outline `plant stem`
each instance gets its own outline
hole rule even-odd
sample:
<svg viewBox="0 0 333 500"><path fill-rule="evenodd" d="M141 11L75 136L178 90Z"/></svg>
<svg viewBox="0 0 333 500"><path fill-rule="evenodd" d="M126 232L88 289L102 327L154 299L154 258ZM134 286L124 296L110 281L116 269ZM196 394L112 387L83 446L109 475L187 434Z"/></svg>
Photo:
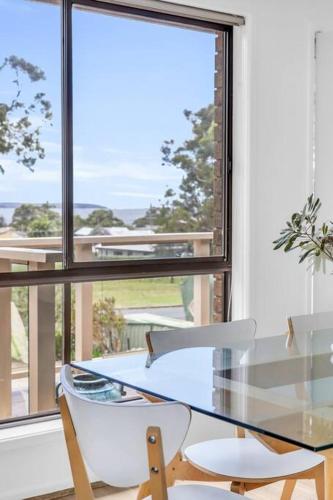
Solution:
<svg viewBox="0 0 333 500"><path fill-rule="evenodd" d="M328 252L326 250L323 246L323 249L320 244L317 240L315 240L305 229L305 233L299 233L302 234L313 242L320 251L321 252L330 260L333 260L333 256Z"/></svg>

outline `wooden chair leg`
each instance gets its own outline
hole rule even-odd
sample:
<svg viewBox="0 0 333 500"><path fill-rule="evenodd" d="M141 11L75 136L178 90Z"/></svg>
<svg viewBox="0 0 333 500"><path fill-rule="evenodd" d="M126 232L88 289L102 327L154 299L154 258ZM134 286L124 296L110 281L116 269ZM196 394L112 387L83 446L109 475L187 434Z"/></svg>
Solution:
<svg viewBox="0 0 333 500"><path fill-rule="evenodd" d="M325 463L321 463L317 468L315 478L315 483L317 496L318 500L325 500Z"/></svg>
<svg viewBox="0 0 333 500"><path fill-rule="evenodd" d="M292 496L292 494L296 485L296 480L292 479L288 480L286 480L284 485L281 497L281 500L290 500Z"/></svg>
<svg viewBox="0 0 333 500"><path fill-rule="evenodd" d="M176 476L177 474L179 464L181 464L182 460L182 456L180 452L178 452L175 457L166 468L165 472L166 478L166 484L168 488L174 485L177 478ZM150 482L148 481L140 485L139 490L137 496L137 500L141 500L150 495L151 493Z"/></svg>
<svg viewBox="0 0 333 500"><path fill-rule="evenodd" d="M238 427L235 428L235 437L240 438L245 438L245 429L241 427L236 426Z"/></svg>
<svg viewBox="0 0 333 500"><path fill-rule="evenodd" d="M175 484L178 467L182 460L182 453L178 452L175 457L166 468L166 480L167 486L168 488L174 485Z"/></svg>
<svg viewBox="0 0 333 500"><path fill-rule="evenodd" d="M140 485L139 490L137 494L137 500L142 500L147 497L151 494L150 482L148 481Z"/></svg>
<svg viewBox="0 0 333 500"><path fill-rule="evenodd" d="M245 493L245 484L242 482L234 481L231 483L230 490L230 491L234 493L238 493L240 495L244 495Z"/></svg>
<svg viewBox="0 0 333 500"><path fill-rule="evenodd" d="M63 395L59 397L59 406L62 418L65 437L69 458L73 479L76 497L78 500L94 500L94 496L79 446L76 436L76 434L71 417L65 396Z"/></svg>
<svg viewBox="0 0 333 500"><path fill-rule="evenodd" d="M153 427L148 427L146 436L147 442L148 459L150 475L150 484L152 496L152 500L168 500L168 498L164 461L161 432L159 427Z"/></svg>

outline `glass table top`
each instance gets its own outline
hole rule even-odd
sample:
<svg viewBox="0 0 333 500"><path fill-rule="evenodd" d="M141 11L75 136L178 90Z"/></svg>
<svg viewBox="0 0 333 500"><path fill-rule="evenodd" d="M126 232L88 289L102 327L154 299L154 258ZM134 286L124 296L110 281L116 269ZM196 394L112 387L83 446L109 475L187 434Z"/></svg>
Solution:
<svg viewBox="0 0 333 500"><path fill-rule="evenodd" d="M206 414L244 427L315 451L319 451L333 447L333 329L306 333L294 337L290 345L286 344L286 335L262 338L243 342L231 341L226 348L215 348L211 347L183 349L163 354L150 358L146 353L122 355L117 357L71 363L75 367L99 375L127 386L167 400L177 400L188 404L193 409Z"/></svg>

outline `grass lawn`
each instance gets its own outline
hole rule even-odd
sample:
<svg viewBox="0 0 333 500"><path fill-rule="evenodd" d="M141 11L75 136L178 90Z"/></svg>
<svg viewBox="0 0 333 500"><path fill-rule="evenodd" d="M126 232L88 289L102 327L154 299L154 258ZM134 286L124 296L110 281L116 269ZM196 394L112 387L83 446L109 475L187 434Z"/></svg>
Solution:
<svg viewBox="0 0 333 500"><path fill-rule="evenodd" d="M172 306L182 305L182 300L180 286L184 279L181 277L164 277L162 278L141 279L110 281L103 281L94 283L94 301L95 301L107 296L111 296L115 297L117 308ZM13 271L21 271L26 269L21 265L13 265Z"/></svg>
<svg viewBox="0 0 333 500"><path fill-rule="evenodd" d="M94 300L100 299L106 296L111 296L115 297L116 304L116 308L141 307L173 306L182 304L180 286L184 278L175 277L173 278L163 278L141 279L130 280L108 281L94 283Z"/></svg>

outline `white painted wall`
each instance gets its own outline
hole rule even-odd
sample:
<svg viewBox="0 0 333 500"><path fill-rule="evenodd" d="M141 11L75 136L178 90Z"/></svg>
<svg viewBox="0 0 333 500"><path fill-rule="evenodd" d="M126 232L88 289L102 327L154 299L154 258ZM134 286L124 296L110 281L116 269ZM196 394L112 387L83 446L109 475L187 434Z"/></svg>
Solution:
<svg viewBox="0 0 333 500"><path fill-rule="evenodd" d="M238 57L235 78L236 89L235 138L235 190L234 213L233 297L234 317L253 316L258 322L258 336L278 334L286 329L286 315L332 309L333 287L329 269L326 275L316 275L313 280L305 265L297 265L297 255L273 252L271 243L293 211L300 210L314 187L324 203L322 214L324 218L332 217L333 200L331 187L333 175L332 121L333 109L332 85L333 81L332 44L329 48L328 34L333 28L333 4L328 0L265 1L226 0L208 2L216 8L223 3L224 9L245 15L247 19L246 26L239 28L236 37L236 49L243 54L243 61ZM317 85L316 138L317 156L315 173L312 160L315 85ZM319 37L318 50L321 64L316 67L314 57L314 38L317 31L323 32ZM320 47L326 42L326 54L320 53Z"/></svg>
<svg viewBox="0 0 333 500"><path fill-rule="evenodd" d="M0 499L5 500L21 500L27 497L34 496L71 487L72 483L60 419L55 421L28 425L16 428L2 429L0 433Z"/></svg>
<svg viewBox="0 0 333 500"><path fill-rule="evenodd" d="M258 321L258 335L272 335L286 330L285 318L290 313L302 313L310 310L312 293L310 280L304 267L298 265L296 256L273 252L272 242L291 213L302 206L307 195L312 189L312 141L313 39L315 30L332 30L333 18L333 3L327 0L221 0L187 0L190 5L246 15L246 26L236 29L235 52L236 65L235 72L234 210L234 260L233 297L234 317L253 316ZM58 428L49 434L45 432L18 437L21 431L15 430L16 439L8 439L8 431L0 430L0 498L4 500L20 500L26 496L36 495L68 486L71 482L62 434ZM219 428L202 417L197 419L192 431L192 439L203 439L219 432ZM221 433L231 432L224 425Z"/></svg>
<svg viewBox="0 0 333 500"><path fill-rule="evenodd" d="M313 38L312 27L307 17L306 2L268 1L240 1L229 2L240 11L247 12L247 25L238 31L244 31L243 38L246 62L245 67L236 70L236 80L242 92L247 92L244 101L246 126L242 123L243 117L242 107L236 116L235 145L235 186L234 257L234 317L251 316L257 320L259 336L274 335L286 330L286 316L292 312L304 312L309 309L311 294L309 279L304 266L298 266L296 255L273 252L271 243L279 234L280 230L291 213L302 206L307 194L311 189L312 93L312 64ZM246 205L241 218L237 220L237 212L245 199ZM238 183L243 181L243 197L238 192ZM237 133L242 126L242 147ZM240 295L246 282L246 294Z"/></svg>
<svg viewBox="0 0 333 500"><path fill-rule="evenodd" d="M314 177L315 191L322 201L319 218L320 223L324 220L333 220L333 195L332 191L333 169L333 90L333 31L324 30L317 34L316 61L316 81L315 144L315 166ZM313 293L313 308L315 312L329 310L333 310L333 278L332 280L333 264L325 262L320 271L314 274L313 282L314 286Z"/></svg>

